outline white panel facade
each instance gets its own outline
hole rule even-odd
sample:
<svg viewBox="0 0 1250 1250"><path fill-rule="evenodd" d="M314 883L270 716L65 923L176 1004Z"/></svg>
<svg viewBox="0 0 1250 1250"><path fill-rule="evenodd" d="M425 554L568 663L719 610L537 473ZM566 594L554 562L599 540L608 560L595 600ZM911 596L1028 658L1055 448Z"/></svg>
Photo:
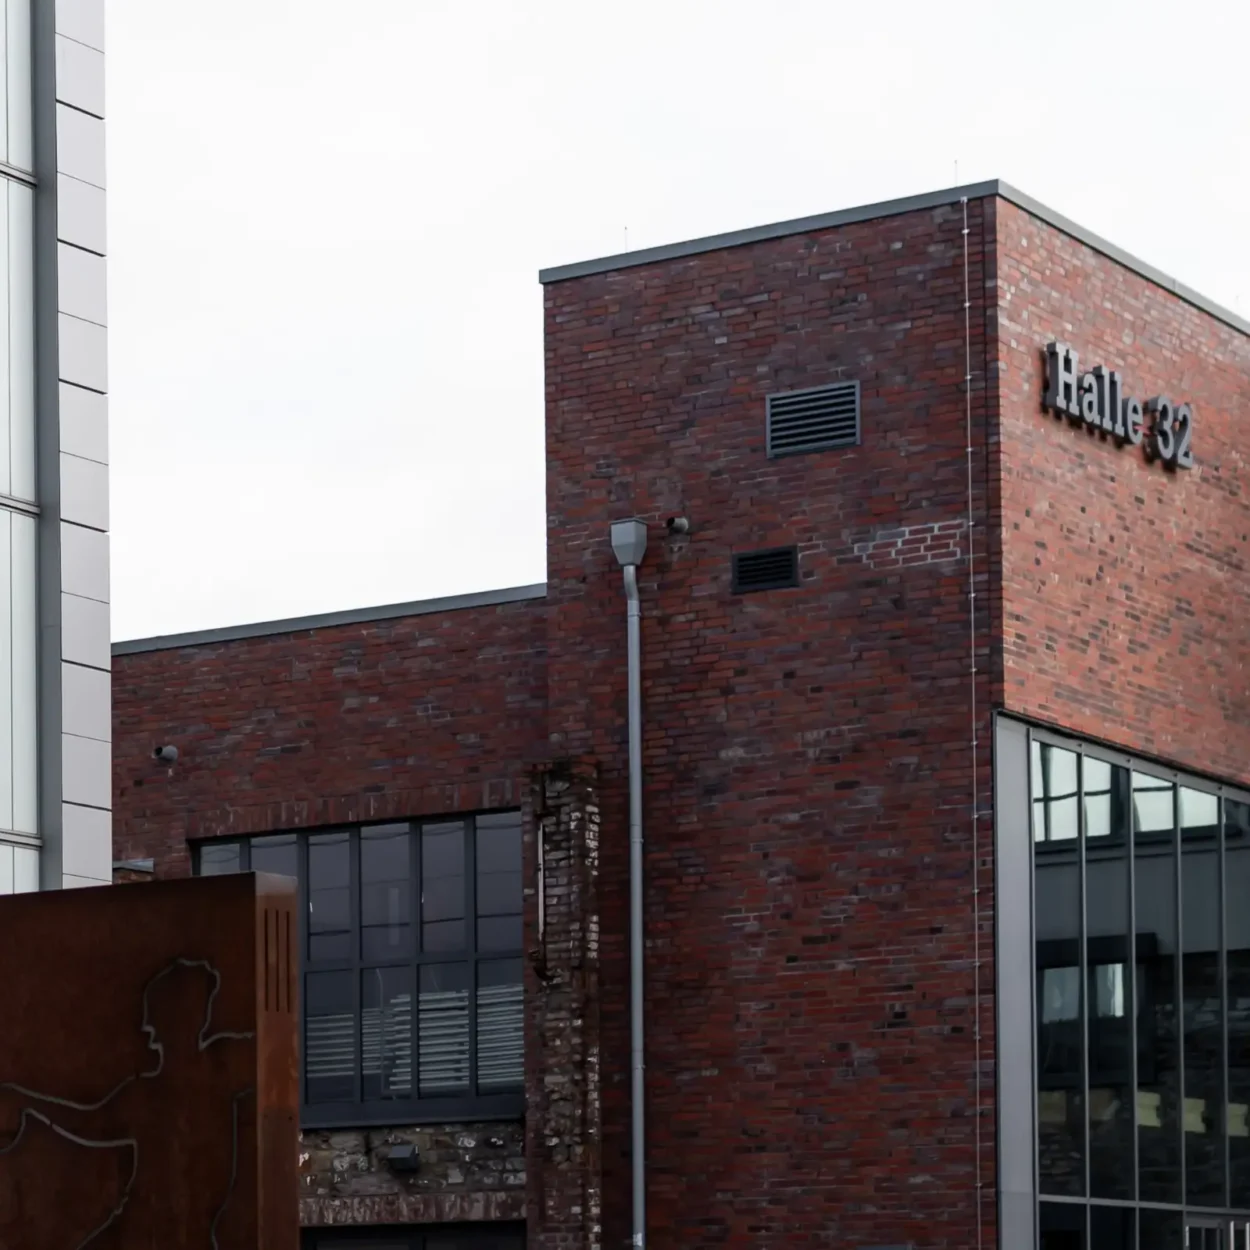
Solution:
<svg viewBox="0 0 1250 1250"><path fill-rule="evenodd" d="M106 228L105 193L102 188L59 173L57 179L57 236L59 240L102 255L106 252Z"/></svg>
<svg viewBox="0 0 1250 1250"><path fill-rule="evenodd" d="M104 53L59 33L56 37L56 62L58 97L73 107L102 118L104 113Z"/></svg>
<svg viewBox="0 0 1250 1250"><path fill-rule="evenodd" d="M104 120L104 0L0 0L0 279L7 297L0 299L0 892L98 885L111 881L111 677L109 625L106 228Z"/></svg>
<svg viewBox="0 0 1250 1250"><path fill-rule="evenodd" d="M107 400L105 395L61 382L59 389L59 400L62 453L104 464L108 464Z"/></svg>
<svg viewBox="0 0 1250 1250"><path fill-rule="evenodd" d="M105 187L104 121L84 113L73 107L58 102L56 110L57 154L57 171L100 188Z"/></svg>
<svg viewBox="0 0 1250 1250"><path fill-rule="evenodd" d="M108 470L106 465L62 452L60 460L61 472L61 511L63 520L103 531L108 530Z"/></svg>
<svg viewBox="0 0 1250 1250"><path fill-rule="evenodd" d="M107 670L111 670L111 650L109 643L110 612L108 603L63 593L61 607L61 628L62 658L69 663Z"/></svg>
<svg viewBox="0 0 1250 1250"><path fill-rule="evenodd" d="M103 52L105 47L105 11L104 0L55 0L56 33Z"/></svg>
<svg viewBox="0 0 1250 1250"><path fill-rule="evenodd" d="M64 875L81 877L97 883L110 883L112 873L111 824L109 811L66 804L63 813L62 845L63 849L62 866Z"/></svg>

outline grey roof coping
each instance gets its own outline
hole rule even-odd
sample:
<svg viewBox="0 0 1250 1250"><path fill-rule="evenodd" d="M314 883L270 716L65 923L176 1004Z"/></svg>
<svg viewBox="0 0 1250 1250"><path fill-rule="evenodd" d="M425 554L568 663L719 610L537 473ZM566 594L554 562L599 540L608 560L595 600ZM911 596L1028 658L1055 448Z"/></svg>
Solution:
<svg viewBox="0 0 1250 1250"><path fill-rule="evenodd" d="M502 605L545 598L547 591L546 583L395 604L347 610L147 638L121 641L112 643L112 655L118 656L198 646L341 626L453 611Z"/></svg>
<svg viewBox="0 0 1250 1250"><path fill-rule="evenodd" d="M1250 322L1060 214L1003 181L996 179L686 241L539 270L539 281L544 285L632 267L672 260L728 248L958 203L965 198L969 200L996 196L1011 203L1231 327L1250 336Z"/></svg>

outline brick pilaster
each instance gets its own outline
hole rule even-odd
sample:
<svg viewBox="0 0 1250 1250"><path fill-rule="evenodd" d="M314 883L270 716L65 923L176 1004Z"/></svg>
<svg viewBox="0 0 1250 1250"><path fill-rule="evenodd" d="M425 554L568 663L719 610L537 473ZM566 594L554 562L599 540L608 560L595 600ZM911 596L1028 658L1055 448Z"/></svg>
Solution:
<svg viewBox="0 0 1250 1250"><path fill-rule="evenodd" d="M535 867L535 904L531 911L532 947L527 1066L528 1102L529 1246L543 1250L600 1250L602 1185L599 1002L599 816L597 774L592 765L562 762L541 768L534 774L532 863Z"/></svg>

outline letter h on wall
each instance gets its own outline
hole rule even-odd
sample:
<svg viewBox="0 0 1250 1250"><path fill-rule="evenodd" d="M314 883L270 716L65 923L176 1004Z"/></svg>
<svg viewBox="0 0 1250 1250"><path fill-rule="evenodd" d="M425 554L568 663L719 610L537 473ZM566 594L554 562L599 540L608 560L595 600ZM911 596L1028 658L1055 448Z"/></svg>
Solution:
<svg viewBox="0 0 1250 1250"><path fill-rule="evenodd" d="M1045 407L1056 415L1079 419L1081 415L1078 382L1078 355L1072 348L1059 342L1051 342L1047 348L1047 385L1044 400Z"/></svg>

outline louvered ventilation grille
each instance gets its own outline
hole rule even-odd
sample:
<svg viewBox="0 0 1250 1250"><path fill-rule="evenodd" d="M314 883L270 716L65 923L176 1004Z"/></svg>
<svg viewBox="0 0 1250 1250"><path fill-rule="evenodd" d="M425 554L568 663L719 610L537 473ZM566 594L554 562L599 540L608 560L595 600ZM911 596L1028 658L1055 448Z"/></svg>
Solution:
<svg viewBox="0 0 1250 1250"><path fill-rule="evenodd" d="M785 547L738 554L733 555L733 588L736 593L743 593L798 586L798 555L796 547Z"/></svg>
<svg viewBox="0 0 1250 1250"><path fill-rule="evenodd" d="M827 448L853 446L860 442L860 387L857 380L767 397L767 452L769 457L809 452Z"/></svg>

